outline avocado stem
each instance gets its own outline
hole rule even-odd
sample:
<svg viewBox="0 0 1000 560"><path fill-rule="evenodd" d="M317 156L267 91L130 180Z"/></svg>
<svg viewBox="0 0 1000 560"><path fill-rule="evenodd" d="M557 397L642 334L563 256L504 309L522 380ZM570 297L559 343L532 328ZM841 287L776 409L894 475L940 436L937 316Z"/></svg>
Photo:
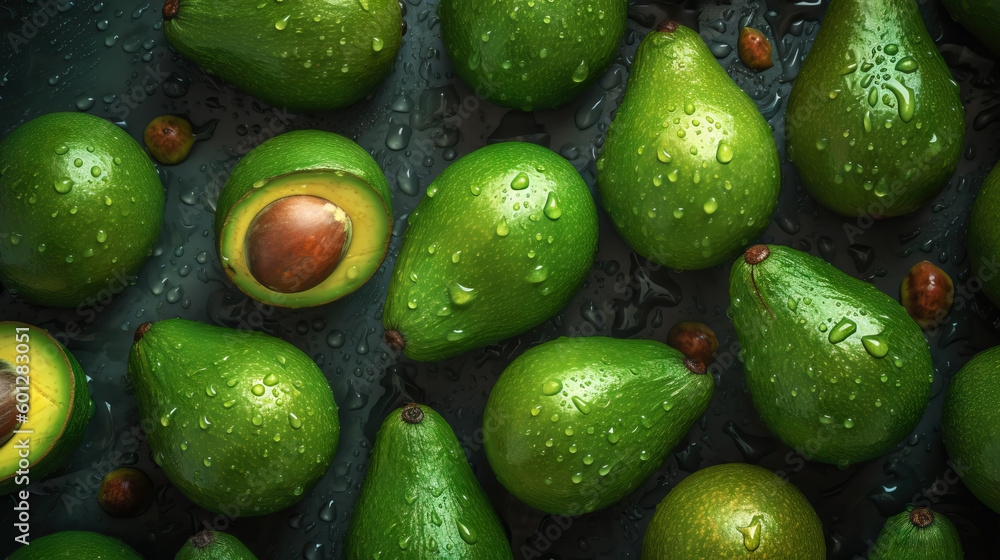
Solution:
<svg viewBox="0 0 1000 560"><path fill-rule="evenodd" d="M192 546L198 549L202 549L208 547L216 540L213 532L208 530L204 530L199 532L193 537L191 539Z"/></svg>
<svg viewBox="0 0 1000 560"><path fill-rule="evenodd" d="M140 325L135 332L134 337L134 341L136 342L140 341L152 326L152 322L147 322Z"/></svg>
<svg viewBox="0 0 1000 560"><path fill-rule="evenodd" d="M417 424L421 423L424 417L424 414L419 404L415 403L409 403L402 409L401 416L403 421L409 424Z"/></svg>
<svg viewBox="0 0 1000 560"><path fill-rule="evenodd" d="M744 260L750 267L750 277L754 290L762 304L772 318L776 316L764 300L755 280L754 270L754 266L760 264L770 256L770 249L765 245L759 244L753 246L747 250L744 256Z"/></svg>
<svg viewBox="0 0 1000 560"><path fill-rule="evenodd" d="M660 32L673 33L681 26L678 22L672 20L668 20L663 22L657 27L656 31Z"/></svg>
<svg viewBox="0 0 1000 560"><path fill-rule="evenodd" d="M386 331L383 339L390 348L396 351L401 351L405 346L405 340L401 333L394 329Z"/></svg>
<svg viewBox="0 0 1000 560"><path fill-rule="evenodd" d="M705 374L707 370L705 364L701 361L693 359L694 358L686 357L683 363L686 368L690 370L694 374L701 375Z"/></svg>
<svg viewBox="0 0 1000 560"><path fill-rule="evenodd" d="M925 528L931 525L935 519L933 513L929 508L921 507L913 509L910 513L910 520L913 525L919 528Z"/></svg>
<svg viewBox="0 0 1000 560"><path fill-rule="evenodd" d="M179 7L179 0L166 0L163 6L162 13L163 19L166 21L173 19L176 15Z"/></svg>

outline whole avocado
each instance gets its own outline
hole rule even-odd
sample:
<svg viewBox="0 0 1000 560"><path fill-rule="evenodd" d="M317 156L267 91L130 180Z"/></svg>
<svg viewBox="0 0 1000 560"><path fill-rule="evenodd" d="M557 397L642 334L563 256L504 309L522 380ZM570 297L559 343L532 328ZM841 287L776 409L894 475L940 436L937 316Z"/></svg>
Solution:
<svg viewBox="0 0 1000 560"><path fill-rule="evenodd" d="M165 193L155 167L142 148L128 133L106 120L84 113L50 113L28 121L0 142L0 279L7 288L34 304L57 307L73 307L107 297L126 288L153 251L164 221Z"/></svg>
<svg viewBox="0 0 1000 560"><path fill-rule="evenodd" d="M173 48L203 68L272 105L298 111L330 110L348 106L369 94L391 71L402 39L402 16L398 0L303 0L296 2L249 2L241 0L166 0L163 6L164 32Z"/></svg>
<svg viewBox="0 0 1000 560"><path fill-rule="evenodd" d="M256 556L237 538L229 534L219 531L203 530L191 537L182 547L175 556L173 560L258 560Z"/></svg>
<svg viewBox="0 0 1000 560"><path fill-rule="evenodd" d="M1000 27L1000 4L994 0L941 0L952 17L964 26L976 37L992 50L995 55L1000 57L1000 35L997 31Z"/></svg>
<svg viewBox="0 0 1000 560"><path fill-rule="evenodd" d="M571 0L442 0L438 8L442 38L457 73L475 93L497 104L526 111L556 107L572 100L603 74L613 60L626 29L627 0L590 0L585 4Z"/></svg>
<svg viewBox="0 0 1000 560"><path fill-rule="evenodd" d="M962 560L964 556L960 538L956 528L947 517L926 507L915 507L910 503L904 511L889 518L880 532L868 558L870 560Z"/></svg>
<svg viewBox="0 0 1000 560"><path fill-rule="evenodd" d="M983 291L995 305L1000 305L1000 223L997 219L1000 214L1000 165L995 165L983 183L973 204L969 219L967 238L968 255L973 272L982 283Z"/></svg>
<svg viewBox="0 0 1000 560"><path fill-rule="evenodd" d="M49 560L62 558L78 560L144 560L134 549L119 540L99 533L87 531L61 531L31 540L29 545L19 547L6 560Z"/></svg>

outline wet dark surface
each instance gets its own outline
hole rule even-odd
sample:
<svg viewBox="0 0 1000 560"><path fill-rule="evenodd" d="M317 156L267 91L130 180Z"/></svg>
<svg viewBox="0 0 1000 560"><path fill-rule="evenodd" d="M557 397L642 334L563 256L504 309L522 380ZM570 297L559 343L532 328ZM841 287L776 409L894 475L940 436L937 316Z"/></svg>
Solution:
<svg viewBox="0 0 1000 560"><path fill-rule="evenodd" d="M510 531L516 558L637 558L643 534L656 503L687 473L720 462L746 461L784 472L808 497L822 518L831 559L863 558L885 519L912 501L944 512L960 529L968 559L994 559L1000 517L981 504L958 482L941 442L940 415L947 380L974 353L999 342L1000 316L969 273L963 236L970 204L1000 149L1000 72L986 49L949 18L936 0L920 2L926 22L961 88L967 111L966 150L953 179L934 201L913 215L881 221L840 217L818 206L802 189L791 163L783 163L782 202L763 240L809 251L898 298L899 283L913 264L927 258L955 279L957 301L942 327L928 334L936 371L930 408L910 437L885 456L844 469L808 461L771 436L754 410L739 367L735 334L725 313L728 305L728 265L697 272L676 272L652 265L629 251L602 212L599 255L586 283L565 312L520 337L440 363L412 364L383 345L380 319L384 297L406 218L432 181L451 161L489 142L518 139L543 144L570 159L596 193L594 160L615 109L621 101L635 47L651 26L668 17L696 27L734 80L755 100L772 125L783 155L784 108L803 56L816 32L827 2L636 1L617 61L582 97L560 109L523 114L479 100L455 75L440 42L435 0L405 0L407 30L394 72L371 98L340 112L299 114L268 107L197 68L171 51L163 34L158 2L38 0L0 3L0 134L6 134L29 119L52 111L84 111L120 123L138 140L148 120L165 113L180 113L204 131L185 164L159 168L167 194L166 222L154 255L125 293L75 309L36 308L0 291L0 317L43 326L66 343L88 373L97 411L71 464L31 488L32 538L65 529L91 529L121 538L150 558L171 558L186 538L205 525L235 533L261 558L338 558L377 427L388 412L406 401L420 401L437 409L455 428L482 483ZM518 503L494 479L484 456L479 428L489 389L506 365L528 347L560 335L602 335L665 340L670 326L682 319L705 322L717 332L722 346L713 372L718 388L707 413L658 473L625 500L603 511L570 520L548 516ZM197 508L174 489L151 460L124 368L134 330L140 323L178 316L227 326L262 330L292 342L312 356L327 375L341 409L341 443L332 468L311 493L289 510L259 518L227 519ZM389 257L370 282L352 296L320 308L297 310L274 309L249 300L226 279L217 258L212 230L215 201L230 169L244 153L277 133L306 128L330 130L352 138L372 152L391 182L397 226ZM95 495L104 474L125 464L148 471L157 489L154 505L138 519L115 519L100 510ZM747 70L734 53L737 34L743 25L755 26L774 42L776 66L760 74ZM13 521L12 500L4 498L0 521L6 527ZM13 546L5 536L0 554Z"/></svg>

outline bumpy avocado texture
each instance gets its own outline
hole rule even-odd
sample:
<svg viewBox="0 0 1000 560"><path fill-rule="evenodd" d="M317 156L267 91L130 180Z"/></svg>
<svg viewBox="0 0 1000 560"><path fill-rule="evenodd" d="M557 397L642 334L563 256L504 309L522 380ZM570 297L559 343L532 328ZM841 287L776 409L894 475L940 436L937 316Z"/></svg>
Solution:
<svg viewBox="0 0 1000 560"><path fill-rule="evenodd" d="M133 549L120 540L94 532L86 531L63 531L30 540L29 545L19 547L9 556L7 560L49 560L61 558L79 560L143 560L141 556Z"/></svg>

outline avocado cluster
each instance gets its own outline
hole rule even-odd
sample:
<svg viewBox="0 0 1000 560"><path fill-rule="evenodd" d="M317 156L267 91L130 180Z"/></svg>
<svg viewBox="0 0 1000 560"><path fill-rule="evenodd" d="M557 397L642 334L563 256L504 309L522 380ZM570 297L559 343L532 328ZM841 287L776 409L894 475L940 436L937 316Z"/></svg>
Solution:
<svg viewBox="0 0 1000 560"><path fill-rule="evenodd" d="M782 189L780 154L772 130L752 99L733 81L695 30L667 20L641 39L626 91L594 165L596 193L568 159L538 144L516 141L487 144L457 159L430 184L414 210L396 224L386 163L346 137L322 129L285 132L258 145L235 164L215 204L214 238L221 271L240 292L265 305L295 310L328 305L367 286L377 293L386 349L413 361L444 362L525 334L557 318L586 286L599 249L600 204L618 235L640 257L674 270L704 270L730 263L728 290L746 388L765 427L801 458L845 468L885 455L907 437L926 413L936 373L924 330L935 328L954 302L954 284L940 268L915 267L903 284L903 303L805 251L763 242ZM520 503L554 516L579 516L614 506L648 483L706 415L724 379L708 369L720 345L708 326L684 322L667 341L563 335L518 349L490 390L481 423L483 451L498 484ZM304 341L179 317L138 325L130 349L120 348L153 461L173 487L200 509L233 519L287 511L318 487L339 453L341 422L332 376L300 348ZM833 0L788 99L786 150L806 191L833 213L890 218L925 206L953 176L963 147L965 115L958 90L912 0ZM52 113L29 121L0 142L0 282L37 306L74 307L99 295L111 279L139 275L162 230L165 194L153 162L122 128L87 114ZM238 4L221 0L166 0L163 31L177 52L270 104L305 112L345 108L365 98L391 72L405 32L402 5L393 0L342 0ZM405 401L380 419L342 548L347 557L513 559L505 523L450 424L432 406ZM486 100L525 111L557 107L580 95L609 67L625 34L627 7L624 1L512 0L442 0L438 7L441 38L460 78ZM641 558L824 559L828 548L819 514L787 475L742 462L701 467L670 486L644 531ZM38 479L65 465L80 444L94 410L86 374L68 349L38 326L0 321L0 495L19 491L24 462ZM941 424L948 454L962 466L965 486L988 507L1000 513L1000 346L977 354L949 380ZM912 504L886 521L868 557L960 559L964 553L955 525L942 513ZM986 178L969 222L969 256L987 296L999 303L1000 165ZM92 532L62 531L38 539L9 558L93 557L133 560L140 555L118 539ZM175 558L254 560L254 553L233 535L207 529L190 537ZM990 5L945 3L976 34L997 15ZM32 446L28 457L15 451L25 428L21 394L31 392ZM149 508L150 477L134 472L146 486L130 516Z"/></svg>

